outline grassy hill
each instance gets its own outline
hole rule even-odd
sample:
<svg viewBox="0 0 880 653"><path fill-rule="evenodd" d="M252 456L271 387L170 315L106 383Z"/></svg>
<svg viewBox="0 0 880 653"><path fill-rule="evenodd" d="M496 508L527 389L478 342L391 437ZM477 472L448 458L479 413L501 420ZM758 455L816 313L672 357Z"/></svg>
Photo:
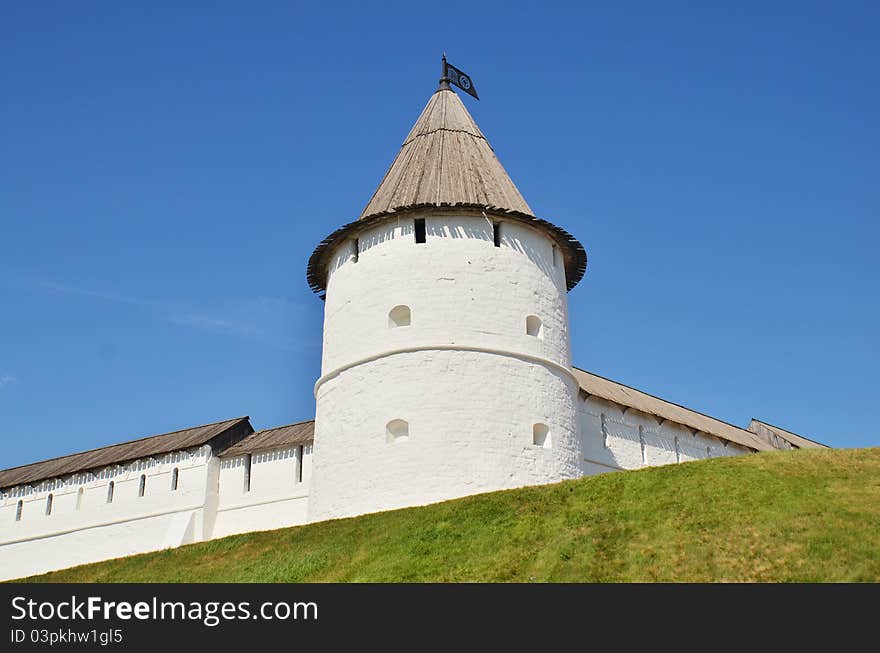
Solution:
<svg viewBox="0 0 880 653"><path fill-rule="evenodd" d="M239 536L49 573L28 580L58 582L132 582L488 581L880 581L880 448L762 453L741 458L717 459L594 477L547 486L485 494L428 506Z"/></svg>

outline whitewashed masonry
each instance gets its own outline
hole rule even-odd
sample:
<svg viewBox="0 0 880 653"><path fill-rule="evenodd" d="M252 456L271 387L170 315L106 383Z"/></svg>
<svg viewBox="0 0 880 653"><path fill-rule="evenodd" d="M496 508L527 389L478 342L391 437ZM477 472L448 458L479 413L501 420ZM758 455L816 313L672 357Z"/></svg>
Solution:
<svg viewBox="0 0 880 653"><path fill-rule="evenodd" d="M745 430L572 366L567 292L583 277L587 256L579 241L562 229L534 215L462 103L443 78L359 219L340 228L321 242L308 262L307 280L325 301L323 358L320 375L314 386L316 420L255 432L247 416L0 471L0 579L10 579L81 564L226 536L445 500L475 493L554 482L594 474L770 450L823 446L755 419Z"/></svg>

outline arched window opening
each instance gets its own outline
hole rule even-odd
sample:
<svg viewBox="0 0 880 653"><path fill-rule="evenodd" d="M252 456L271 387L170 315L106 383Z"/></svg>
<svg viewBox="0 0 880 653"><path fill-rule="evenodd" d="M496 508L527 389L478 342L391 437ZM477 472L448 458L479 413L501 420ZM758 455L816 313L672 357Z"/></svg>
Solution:
<svg viewBox="0 0 880 653"><path fill-rule="evenodd" d="M390 310L388 317L388 327L393 328L402 327L411 325L411 311L409 307L405 305L399 305Z"/></svg>
<svg viewBox="0 0 880 653"><path fill-rule="evenodd" d="M84 493L84 488L80 487L77 492L76 503L75 509L80 510L82 506L83 499Z"/></svg>
<svg viewBox="0 0 880 653"><path fill-rule="evenodd" d="M16 522L21 521L23 509L23 500L19 500L17 503L15 516L15 520Z"/></svg>
<svg viewBox="0 0 880 653"><path fill-rule="evenodd" d="M387 423L386 428L386 442L406 441L409 437L409 426L407 421L400 419L396 419Z"/></svg>
<svg viewBox="0 0 880 653"><path fill-rule="evenodd" d="M111 480L108 485L106 501L108 504L113 502L115 486L115 483Z"/></svg>
<svg viewBox="0 0 880 653"><path fill-rule="evenodd" d="M541 423L537 423L533 425L533 444L538 447L547 448L551 448L551 439L548 425Z"/></svg>
<svg viewBox="0 0 880 653"><path fill-rule="evenodd" d="M543 339L543 326L541 320L537 316L529 315L526 319L526 331L527 335L541 339Z"/></svg>
<svg viewBox="0 0 880 653"><path fill-rule="evenodd" d="M53 503L53 494L50 493L47 497L46 502L45 511L45 515L47 516L51 515L52 511Z"/></svg>
<svg viewBox="0 0 880 653"><path fill-rule="evenodd" d="M146 476L143 473L140 477L139 482L138 493L138 497L143 497L145 493Z"/></svg>

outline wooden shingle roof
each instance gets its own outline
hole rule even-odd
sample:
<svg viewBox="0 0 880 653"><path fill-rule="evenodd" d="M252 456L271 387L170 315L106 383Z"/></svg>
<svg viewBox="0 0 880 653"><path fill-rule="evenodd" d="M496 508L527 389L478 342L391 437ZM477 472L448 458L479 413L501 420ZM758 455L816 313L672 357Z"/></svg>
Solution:
<svg viewBox="0 0 880 653"><path fill-rule="evenodd" d="M377 189L361 214L361 218L407 206L426 204L470 204L495 207L530 214L532 211L496 156L492 148L455 92L449 89L440 89L432 95Z"/></svg>
<svg viewBox="0 0 880 653"><path fill-rule="evenodd" d="M579 383L581 391L588 395L598 397L625 407L631 408L663 420L668 420L721 439L736 443L757 451L774 450L773 446L748 430L736 426L685 407L659 398L636 389L574 367L573 371Z"/></svg>
<svg viewBox="0 0 880 653"><path fill-rule="evenodd" d="M571 289L582 279L587 263L587 254L580 242L568 232L546 220L536 217L496 156L492 148L456 93L448 88L441 88L432 95L427 105L410 131L396 157L358 219L345 224L320 242L310 257L307 268L307 280L314 293L322 294L326 288L327 269L332 255L340 245L391 216L422 215L427 211L453 211L457 215L472 215L527 223L542 230L555 240L560 249L565 267L567 288Z"/></svg>
<svg viewBox="0 0 880 653"><path fill-rule="evenodd" d="M147 437L12 468L0 470L0 489L68 475L100 468L110 465L209 444L216 453L254 432L248 416L228 420Z"/></svg>
<svg viewBox="0 0 880 653"><path fill-rule="evenodd" d="M258 431L251 434L223 452L223 456L232 456L289 445L303 445L312 443L314 436L314 419L302 422Z"/></svg>

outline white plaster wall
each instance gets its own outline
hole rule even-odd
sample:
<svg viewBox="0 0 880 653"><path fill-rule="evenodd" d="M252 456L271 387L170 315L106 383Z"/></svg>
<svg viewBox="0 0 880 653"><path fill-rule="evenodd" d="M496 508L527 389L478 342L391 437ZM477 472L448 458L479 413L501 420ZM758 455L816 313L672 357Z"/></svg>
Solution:
<svg viewBox="0 0 880 653"><path fill-rule="evenodd" d="M166 510L161 514L149 517L141 517L125 521L116 521L104 524L95 524L50 537L32 539L4 544L0 547L0 580L8 580L94 562L177 546L193 541L191 534L198 526L193 523L197 518L198 505L180 511ZM164 534L179 531L182 536L173 542L166 543ZM178 517L184 517L183 524Z"/></svg>
<svg viewBox="0 0 880 653"><path fill-rule="evenodd" d="M310 521L435 502L475 493L574 478L580 474L578 445L574 412L575 383L570 377L550 368L512 357L478 352L442 351L419 351L382 358L350 369L319 387L318 396ZM385 425L396 418L409 422L409 439L388 442ZM544 423L550 428L551 447L544 448L533 445L533 424Z"/></svg>
<svg viewBox="0 0 880 653"><path fill-rule="evenodd" d="M250 489L245 490L245 474L246 456L225 457L221 459L219 483L219 502L212 537L217 538L236 533L273 529L302 524L307 521L307 513L312 464L312 446L305 445L301 448L291 446L251 454ZM297 468L300 451L302 455L301 481L297 482Z"/></svg>
<svg viewBox="0 0 880 653"><path fill-rule="evenodd" d="M0 579L9 579L95 561L159 549L199 540L204 538L204 507L211 456L208 446L197 450L176 452L157 459L145 460L101 470L95 474L81 474L40 484L33 488L17 488L5 495L0 506ZM144 496L137 496L141 474L147 475ZM54 496L51 515L45 515L46 498L50 493ZM178 469L178 489L172 492L171 479L174 468ZM113 502L107 503L107 488L111 480L114 484ZM15 521L16 507L19 500L23 502L21 521ZM78 510L77 497L81 487L83 491Z"/></svg>
<svg viewBox="0 0 880 653"><path fill-rule="evenodd" d="M414 243L413 216L386 221L359 235L359 260L354 263L351 244L342 245L332 259L326 293L322 375L363 358L395 349L431 345L466 345L511 350L551 360L567 368L571 367L566 286L561 254L553 266L553 242L539 231L516 222L501 223L501 247L494 247L492 224L486 217L426 217L426 244ZM397 305L409 305L412 315L412 326L389 329L388 312ZM535 314L543 322L543 338L525 337L526 316Z"/></svg>
<svg viewBox="0 0 880 653"><path fill-rule="evenodd" d="M414 243L413 216L389 220L358 235L358 260L354 261L352 243L343 244L332 260L326 296L322 376L316 384L315 447L303 447L302 480L297 482L297 447L283 447L251 454L250 488L244 486L244 456L215 459L208 447L75 476L13 491L0 498L0 580L242 532L280 528L317 520L435 502L471 494L613 471L747 453L745 448L595 397L581 398L571 370L566 287L562 258L543 231L517 222L501 222L501 247L494 247L492 222L481 215L447 214L426 213L427 243ZM398 304L411 308L411 325L390 329L387 313ZM409 431L406 439L390 440L385 428L391 420L406 420ZM547 447L533 444L533 426L539 423L550 427ZM542 320L541 338L526 334L526 317L533 314ZM137 496L141 473L147 476L145 496ZM53 514L45 515L46 495L53 493ZM115 482L113 503L106 502L108 481ZM170 491L174 468L179 470L178 491ZM21 521L14 520L18 499L24 501Z"/></svg>
<svg viewBox="0 0 880 653"><path fill-rule="evenodd" d="M670 421L661 421L654 417L596 397L578 398L578 425L585 475L618 469L635 469L722 456L734 456L749 453L748 449Z"/></svg>
<svg viewBox="0 0 880 653"><path fill-rule="evenodd" d="M354 260L352 244L342 245L331 262L326 295L322 376L316 385L315 473L310 508L311 520L417 505L474 493L572 478L580 473L574 402L578 387L570 371L566 285L561 253L554 258L554 242L540 230L515 222L501 222L501 247L494 247L491 219L458 213L426 213L426 243L414 243L413 216L393 218L358 235L358 261ZM387 442L386 423L397 418L410 423L407 441ZM407 305L411 311L411 325L390 329L387 314L397 305ZM532 444L534 423L549 425L552 445L545 449ZM526 317L535 314L542 322L541 338L526 334Z"/></svg>

